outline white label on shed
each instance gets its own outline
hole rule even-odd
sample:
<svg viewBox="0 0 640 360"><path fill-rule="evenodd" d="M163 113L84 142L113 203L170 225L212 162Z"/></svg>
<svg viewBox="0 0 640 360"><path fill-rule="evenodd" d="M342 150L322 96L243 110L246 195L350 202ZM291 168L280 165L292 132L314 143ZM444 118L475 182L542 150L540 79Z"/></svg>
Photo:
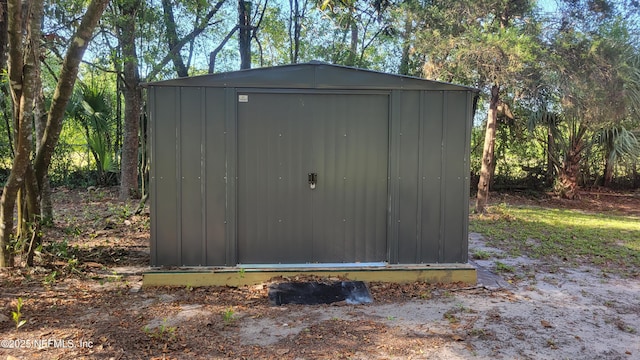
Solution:
<svg viewBox="0 0 640 360"><path fill-rule="evenodd" d="M243 103L244 103L248 102L249 98L249 96L245 94L240 94L242 95L238 95L238 102Z"/></svg>

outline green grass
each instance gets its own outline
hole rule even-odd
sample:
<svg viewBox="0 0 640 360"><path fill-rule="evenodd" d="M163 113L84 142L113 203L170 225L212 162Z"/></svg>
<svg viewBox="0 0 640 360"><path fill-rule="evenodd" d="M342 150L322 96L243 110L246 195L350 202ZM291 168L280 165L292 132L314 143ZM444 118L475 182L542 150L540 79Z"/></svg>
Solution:
<svg viewBox="0 0 640 360"><path fill-rule="evenodd" d="M490 207L488 215L473 215L470 222L470 231L480 233L487 237L489 245L505 250L511 255L526 255L533 258L562 261L574 265L594 265L608 271L628 276L640 276L640 217L587 213L582 211L561 209L551 209L536 207L512 206L501 204Z"/></svg>

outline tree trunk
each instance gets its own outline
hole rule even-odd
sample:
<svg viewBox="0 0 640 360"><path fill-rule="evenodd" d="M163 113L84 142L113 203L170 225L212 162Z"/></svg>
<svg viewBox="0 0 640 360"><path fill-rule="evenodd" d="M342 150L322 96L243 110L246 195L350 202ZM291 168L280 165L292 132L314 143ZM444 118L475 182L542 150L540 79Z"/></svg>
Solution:
<svg viewBox="0 0 640 360"><path fill-rule="evenodd" d="M614 163L615 162L611 161L611 158L608 153L605 160L604 180L602 184L606 187L610 187L612 183L613 179L614 169Z"/></svg>
<svg viewBox="0 0 640 360"><path fill-rule="evenodd" d="M136 16L141 4L141 0L130 0L121 6L122 20L121 18L120 43L124 60L124 84L123 93L125 101L125 113L123 131L123 142L122 146L120 200L140 197L138 182L139 129L141 110L141 93L135 39L135 32Z"/></svg>
<svg viewBox="0 0 640 360"><path fill-rule="evenodd" d="M47 120L47 114L45 104L45 100L41 80L38 83L38 95L36 107L35 123L36 135L36 152L41 151L41 142L43 138ZM53 219L53 213L51 197L51 189L48 176L45 175L42 183L39 187L40 199L40 211L41 221L46 224L51 222Z"/></svg>
<svg viewBox="0 0 640 360"><path fill-rule="evenodd" d="M14 262L12 246L10 241L13 230L13 214L16 202L17 192L7 188L8 182L3 191L2 196L0 199L0 250L1 254L0 259L0 268L9 267L14 267ZM16 186L12 184L11 186Z"/></svg>
<svg viewBox="0 0 640 360"><path fill-rule="evenodd" d="M212 22L210 21L214 15L218 12L226 0L219 0L214 6L191 32L180 39L164 58L160 61L155 63L153 67L144 80L149 81L154 80L157 75L164 69L165 65L171 61L174 57L174 56L180 52L184 45L188 43L192 43L196 37L202 33L206 28L210 26ZM211 66L212 61L210 59L210 73L213 73Z"/></svg>
<svg viewBox="0 0 640 360"><path fill-rule="evenodd" d="M41 205L42 199L41 195L42 191L39 187L33 170L31 166L29 166L26 172L26 180L24 189L26 193L26 206L29 222L28 230L25 234L22 251L26 254L26 260L27 266L32 266L34 265L33 261L36 247L41 243L41 226L42 222L40 217L41 211Z"/></svg>
<svg viewBox="0 0 640 360"><path fill-rule="evenodd" d="M547 143L546 156L547 158L546 181L548 185L552 185L555 178L555 163L554 159L555 153L555 139L551 128L552 124L547 124Z"/></svg>
<svg viewBox="0 0 640 360"><path fill-rule="evenodd" d="M577 190L578 188L578 180L580 165L580 156L568 155L563 165L560 169L555 187L555 191L560 197L573 200L577 198L578 194Z"/></svg>
<svg viewBox="0 0 640 360"><path fill-rule="evenodd" d="M32 125L34 102L37 95L37 80L40 76L39 69L39 46L30 46L41 42L40 27L42 22L43 0L32 0L29 9L28 31L22 31L23 14L20 0L9 0L8 5L9 63L8 70L12 97L16 137L15 155L11 171L0 200L0 267L13 265L12 245L10 241L13 229L13 213L15 208L17 192L28 178L31 193L27 196L29 208L37 209L40 189L48 170L52 155L60 134L64 112L73 89L82 57L99 19L109 0L94 0L90 3L77 31L73 36L62 65L59 78L47 119L47 124L35 157L33 169L30 169Z"/></svg>
<svg viewBox="0 0 640 360"><path fill-rule="evenodd" d="M356 66L357 50L359 36L357 23L353 17L350 20L350 45L349 52L347 60L346 65L351 66Z"/></svg>
<svg viewBox="0 0 640 360"><path fill-rule="evenodd" d="M580 165L582 158L582 153L585 148L585 144L583 139L587 129L582 125L578 125L578 128L574 131L572 131L569 137L569 147L562 163L559 169L558 177L554 187L554 190L556 194L563 198L572 200L578 198L578 184L580 173Z"/></svg>
<svg viewBox="0 0 640 360"><path fill-rule="evenodd" d="M238 29L239 29L239 26L235 26L225 37L221 43L219 44L217 48L212 51L209 55L209 63L208 74L213 74L215 70L215 63L217 55L222 49L224 46Z"/></svg>
<svg viewBox="0 0 640 360"><path fill-rule="evenodd" d="M140 161L140 177L141 185L140 183L141 195L143 197L148 195L148 191L149 175L150 170L148 162L148 156L147 152L148 148L148 119L146 115L142 114L140 126L140 141L141 145L140 148L141 152Z"/></svg>
<svg viewBox="0 0 640 360"><path fill-rule="evenodd" d="M485 136L479 182L478 187L476 206L475 212L480 213L484 213L489 197L489 186L493 176L493 169L496 132L497 120L497 107L499 100L499 85L493 85L491 89L491 97L488 114Z"/></svg>
<svg viewBox="0 0 640 360"><path fill-rule="evenodd" d="M289 20L288 29L290 44L290 62L294 64L299 62L299 58L301 30L301 19L303 16L300 10L300 0L289 0L290 10L290 16ZM306 6L306 2L305 4L302 6Z"/></svg>
<svg viewBox="0 0 640 360"><path fill-rule="evenodd" d="M172 54L172 59L176 72L179 77L188 77L188 70L179 51L174 51L179 42L177 33L175 20L172 5L170 0L162 0L162 4L164 17L163 17L165 26L167 31L167 40L170 54Z"/></svg>
<svg viewBox="0 0 640 360"><path fill-rule="evenodd" d="M26 172L30 164L32 141L32 124L34 105L37 94L37 79L40 75L39 70L39 46L31 46L31 44L39 44L40 38L40 26L43 14L43 1L32 1L29 14L24 14L21 1L11 0L8 4L8 18L9 50L8 69L10 81L10 88L14 105L13 116L15 128L15 154L11 171L3 190L0 200L0 250L2 254L0 258L0 267L13 266L13 245L10 240L13 229L13 214L18 193L24 184ZM23 48L23 33L26 33L26 37ZM25 22L26 29L22 29ZM24 22L26 16L28 21Z"/></svg>
<svg viewBox="0 0 640 360"><path fill-rule="evenodd" d="M89 4L80 24L76 32L64 58L57 84L48 113L47 123L41 143L40 150L36 155L34 168L38 183L41 184L48 171L52 156L58 141L62 127L64 115L76 81L80 63L81 63L84 53L92 37L95 28L109 0L92 0Z"/></svg>
<svg viewBox="0 0 640 360"><path fill-rule="evenodd" d="M7 66L7 57L8 35L8 19L7 4L7 0L0 0L0 70L5 70Z"/></svg>
<svg viewBox="0 0 640 360"><path fill-rule="evenodd" d="M404 75L409 75L410 67L409 65L410 61L411 35L413 31L413 23L409 13L405 12L406 17L405 22L404 31L402 35L403 39L401 62L399 66L399 74Z"/></svg>
<svg viewBox="0 0 640 360"><path fill-rule="evenodd" d="M7 0L0 0L0 71L4 71L7 70L7 53L9 37L8 36L8 19ZM9 150L9 156L14 157L13 138L10 115L12 114L7 109L8 105L7 101L10 97L8 89L3 85L0 90L2 93L2 99L0 102L0 111L2 111L2 116L6 127Z"/></svg>
<svg viewBox="0 0 640 360"><path fill-rule="evenodd" d="M251 18L250 20L252 3L250 1L240 0L238 2L238 12L239 20L238 24L239 28L239 49L241 61L241 69L251 69Z"/></svg>

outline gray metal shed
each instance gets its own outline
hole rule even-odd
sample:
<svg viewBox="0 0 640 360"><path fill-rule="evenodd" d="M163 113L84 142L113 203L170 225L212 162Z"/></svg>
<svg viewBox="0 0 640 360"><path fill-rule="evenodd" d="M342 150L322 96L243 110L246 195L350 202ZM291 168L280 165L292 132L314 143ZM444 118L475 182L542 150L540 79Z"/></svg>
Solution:
<svg viewBox="0 0 640 360"><path fill-rule="evenodd" d="M476 91L471 88L416 78L313 62L161 81L148 84L148 110L150 121L151 190L151 266L231 266L251 264L411 264L466 263L468 259L469 161L470 132Z"/></svg>

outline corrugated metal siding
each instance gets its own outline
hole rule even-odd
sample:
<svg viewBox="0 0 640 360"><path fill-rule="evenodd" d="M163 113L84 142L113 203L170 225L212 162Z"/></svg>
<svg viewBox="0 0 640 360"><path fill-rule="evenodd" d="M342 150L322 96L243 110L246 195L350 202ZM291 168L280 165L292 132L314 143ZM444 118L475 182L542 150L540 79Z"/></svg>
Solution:
<svg viewBox="0 0 640 360"><path fill-rule="evenodd" d="M202 231L202 215L204 207L202 188L202 160L203 156L201 145L202 123L201 88L180 88L180 110L179 141L180 145L179 158L179 207L181 211L180 222L180 236L182 245L181 254L181 264L205 265L206 261L205 255L202 251L203 236Z"/></svg>
<svg viewBox="0 0 640 360"><path fill-rule="evenodd" d="M442 177L442 169L448 165L443 163L444 158L443 151L448 141L443 132L443 122L446 121L443 111L443 103L446 92L424 92L421 94L422 100L422 115L421 141L422 145L421 164L422 172L420 181L422 189L421 232L420 237L422 242L420 257L420 263L436 263L443 262L442 248L444 228L442 210L444 206L443 192L449 185ZM461 188L455 190L461 193Z"/></svg>
<svg viewBox="0 0 640 360"><path fill-rule="evenodd" d="M225 98L223 89L157 87L150 89L150 105L152 153L151 199L152 207L152 265L227 265L226 220L226 173Z"/></svg>
<svg viewBox="0 0 640 360"><path fill-rule="evenodd" d="M203 104L205 117L204 130L205 140L202 145L205 153L204 169L204 192L205 206L204 210L206 238L205 249L207 265L235 265L235 259L227 259L227 251L228 247L226 234L227 230L226 222L227 218L226 210L227 206L227 175L226 166L228 137L225 123L227 103L224 89L212 88L207 88L203 90L205 95Z"/></svg>
<svg viewBox="0 0 640 360"><path fill-rule="evenodd" d="M150 86L149 93L151 176L151 265L235 265L239 263L370 262L419 263L467 262L467 250L469 178L469 149L473 92L465 90L439 91L398 89L388 92L380 90L319 90L249 89L195 86ZM319 174L318 188L312 191L308 189L307 175L311 171ZM238 94L249 94L249 104L238 103ZM332 75L348 74L344 68ZM362 86L374 88L371 83Z"/></svg>
<svg viewBox="0 0 640 360"><path fill-rule="evenodd" d="M238 256L241 263L281 262L285 263L314 262L384 261L386 257L386 227L388 95L245 93L249 102L238 104L239 133ZM319 173L318 187L314 190L308 189L307 174L311 172Z"/></svg>
<svg viewBox="0 0 640 360"><path fill-rule="evenodd" d="M150 209L150 266L156 266L160 264L158 260L157 251L158 250L157 237L156 221L158 213L155 205L156 191L157 186L156 181L156 168L154 163L156 158L155 150L156 132L156 121L157 117L155 101L156 101L156 88L150 88L147 93L148 98L147 103L147 114L150 121L148 125L148 146L147 153L149 157L150 167L150 181L149 185Z"/></svg>
<svg viewBox="0 0 640 360"><path fill-rule="evenodd" d="M468 146L471 117L469 107L471 96L469 92L421 91L395 91L393 97L396 102L392 118L392 140L391 159L398 162L391 167L390 195L392 199L390 231L391 254L396 250L397 258L391 256L391 261L401 263L439 263L467 261L468 185Z"/></svg>
<svg viewBox="0 0 640 360"><path fill-rule="evenodd" d="M418 204L419 199L418 192L419 161L420 157L419 147L421 123L420 118L420 91L399 91L397 97L398 103L393 106L398 107L400 112L398 116L399 127L397 135L398 139L397 144L400 154L397 158L399 173L393 175L398 185L398 200L399 204L396 221L398 228L397 235L398 255L397 262L404 263L414 263L419 261L418 245L418 232L421 224L417 215L420 208Z"/></svg>
<svg viewBox="0 0 640 360"><path fill-rule="evenodd" d="M387 261L387 243L386 239L388 154L389 98L387 94L350 94L330 95L309 95L307 101L315 102L313 137L311 141L314 145L313 160L319 176L318 188L313 191L313 204L314 262L362 262Z"/></svg>
<svg viewBox="0 0 640 360"><path fill-rule="evenodd" d="M248 99L248 103L238 103L238 259L239 263L292 262L307 262L311 257L311 234L307 232L311 225L312 210L310 206L311 194L307 185L308 159L310 150L309 115L300 96L276 94L244 94Z"/></svg>
<svg viewBox="0 0 640 360"><path fill-rule="evenodd" d="M456 91L446 92L444 104L443 138L446 139L444 150L442 175L445 186L443 190L444 204L442 213L444 232L442 236L443 242L443 256L440 262L466 262L468 256L466 247L468 214L469 198L468 182L467 178L469 173L467 134L468 122L460 120L468 117L468 107L462 105L467 103L469 97L466 92Z"/></svg>
<svg viewBox="0 0 640 360"><path fill-rule="evenodd" d="M176 125L180 118L180 106L177 98L178 88L153 88L154 119L152 119L152 149L151 167L153 171L151 180L152 204L155 214L152 219L153 239L155 246L152 250L157 260L153 265L178 265L180 261L181 239L178 230L179 212L177 186L177 154L179 154L178 144L176 140Z"/></svg>

